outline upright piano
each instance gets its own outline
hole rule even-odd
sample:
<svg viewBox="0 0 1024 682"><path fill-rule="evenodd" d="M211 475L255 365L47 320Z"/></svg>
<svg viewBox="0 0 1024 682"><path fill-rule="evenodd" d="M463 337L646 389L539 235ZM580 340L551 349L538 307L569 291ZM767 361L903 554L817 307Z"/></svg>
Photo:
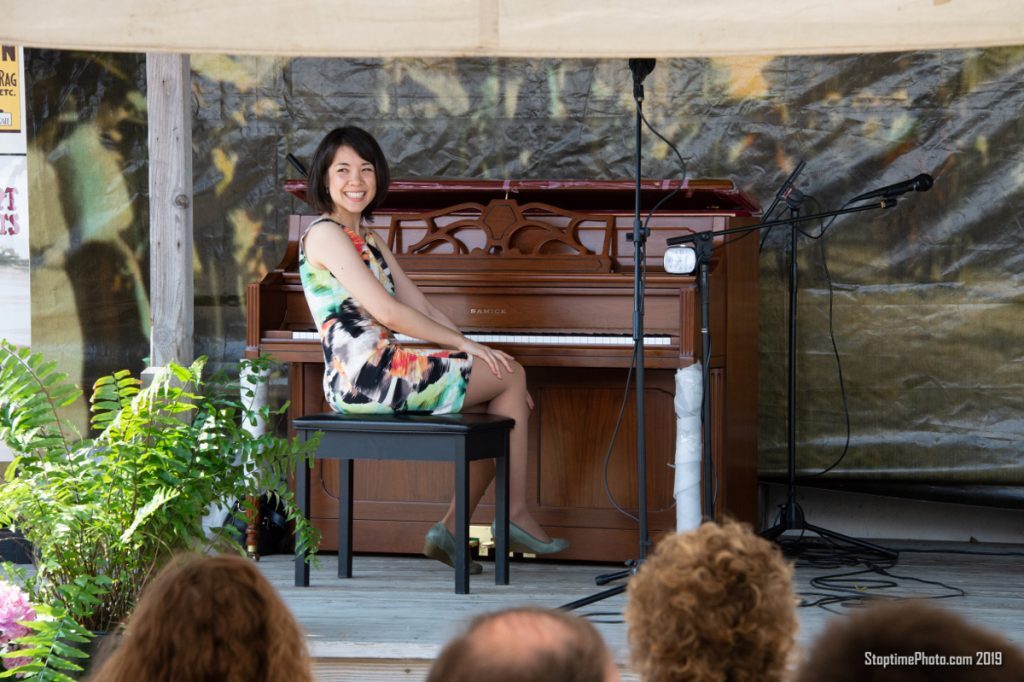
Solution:
<svg viewBox="0 0 1024 682"><path fill-rule="evenodd" d="M551 535L569 538L572 547L559 556L570 559L617 562L638 556L636 431L633 387L626 388L633 355L634 272L633 261L634 181L435 181L394 181L372 225L425 295L469 336L513 354L526 368L535 407L530 420L528 506ZM640 206L650 232L645 263L644 344L648 525L653 536L674 530L675 372L700 360L700 314L695 277L666 274L661 262L668 237L751 224L760 208L727 180L673 181L643 180ZM756 512L758 238L717 237L711 267L711 379L715 512L754 523ZM316 215L291 215L288 245L280 265L247 289L247 356L268 355L288 364L290 417L329 410L322 392L323 355L302 290L297 265L298 237ZM454 487L451 473L443 464L402 462L356 462L354 544L356 551L418 553L426 530L444 515ZM337 549L337 462L317 462L313 475L312 518L323 534L322 549ZM473 523L489 524L493 513L489 492L473 517ZM304 201L305 181L288 181L285 189ZM622 401L626 408L616 431Z"/></svg>

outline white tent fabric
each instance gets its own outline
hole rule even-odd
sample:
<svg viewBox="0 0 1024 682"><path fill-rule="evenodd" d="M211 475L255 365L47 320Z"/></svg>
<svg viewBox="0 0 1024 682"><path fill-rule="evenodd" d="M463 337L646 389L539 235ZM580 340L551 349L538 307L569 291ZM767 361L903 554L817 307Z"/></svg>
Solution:
<svg viewBox="0 0 1024 682"><path fill-rule="evenodd" d="M1024 2L1017 0L827 0L817 2L745 0L401 0L356 1L348 0L106 0L100 3L73 0L15 1L0 24L0 44L106 51L304 55L309 56L371 56L644 57L677 57L749 54L835 54L1024 44Z"/></svg>

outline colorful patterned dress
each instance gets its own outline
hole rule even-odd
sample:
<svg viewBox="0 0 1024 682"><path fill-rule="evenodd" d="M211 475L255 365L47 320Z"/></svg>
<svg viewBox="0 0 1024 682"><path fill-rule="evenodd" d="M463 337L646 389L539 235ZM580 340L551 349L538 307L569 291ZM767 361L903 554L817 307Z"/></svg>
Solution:
<svg viewBox="0 0 1024 682"><path fill-rule="evenodd" d="M299 251L299 272L307 302L319 329L325 361L324 390L327 401L335 411L342 413L387 413L413 411L441 414L460 411L463 403L473 358L464 352L430 349L409 349L396 342L391 331L380 324L357 302L328 269L315 266L306 260L304 249L304 232ZM325 221L338 225L352 241L366 265L391 295L395 296L395 287L389 268L371 230L365 240L348 228L327 218L321 218L309 226Z"/></svg>

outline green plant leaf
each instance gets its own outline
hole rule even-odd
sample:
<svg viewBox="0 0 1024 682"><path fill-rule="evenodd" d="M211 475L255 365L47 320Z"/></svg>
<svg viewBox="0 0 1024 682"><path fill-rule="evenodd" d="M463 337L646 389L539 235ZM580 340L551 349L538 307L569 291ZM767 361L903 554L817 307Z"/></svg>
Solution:
<svg viewBox="0 0 1024 682"><path fill-rule="evenodd" d="M145 504L137 510L131 524L124 531L120 537L121 542L127 543L131 542L133 536L138 528L146 523L156 512L160 510L171 500L177 498L181 494L179 490L170 488L162 488L157 490L151 499Z"/></svg>
<svg viewBox="0 0 1024 682"><path fill-rule="evenodd" d="M88 659L88 654L80 650L75 644L87 644L93 636L60 607L52 607L45 604L35 604L38 619L20 623L29 629L29 633L12 643L19 648L1 655L5 658L29 658L29 663L5 671L0 677L25 677L35 680L69 681L73 679L61 671L79 672L84 669L72 659Z"/></svg>

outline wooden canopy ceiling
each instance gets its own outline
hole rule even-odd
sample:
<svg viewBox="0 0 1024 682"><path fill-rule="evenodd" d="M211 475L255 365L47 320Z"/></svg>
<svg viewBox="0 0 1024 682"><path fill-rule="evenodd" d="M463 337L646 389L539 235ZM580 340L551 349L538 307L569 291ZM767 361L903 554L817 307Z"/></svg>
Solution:
<svg viewBox="0 0 1024 682"><path fill-rule="evenodd" d="M98 2L75 0L19 0L6 7L0 27L0 44L100 51L259 54L352 57L469 56L593 58L857 53L1024 44L1024 2L1011 0L821 0L812 3L787 0L412 0L105 0Z"/></svg>

